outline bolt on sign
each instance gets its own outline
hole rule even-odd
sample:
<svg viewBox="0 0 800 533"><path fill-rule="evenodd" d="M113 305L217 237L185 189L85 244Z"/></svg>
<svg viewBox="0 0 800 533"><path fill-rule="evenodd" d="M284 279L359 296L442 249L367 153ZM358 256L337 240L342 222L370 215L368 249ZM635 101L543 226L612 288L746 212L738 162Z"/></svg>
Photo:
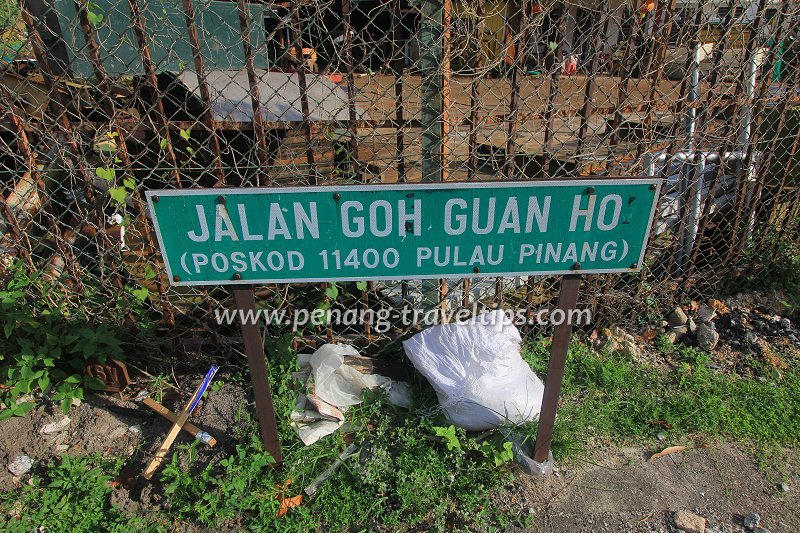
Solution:
<svg viewBox="0 0 800 533"><path fill-rule="evenodd" d="M559 181L380 185L367 186L148 191L147 198L169 277L175 285L202 285L442 278L449 277L608 273L635 271L642 265L661 180L644 178Z"/></svg>

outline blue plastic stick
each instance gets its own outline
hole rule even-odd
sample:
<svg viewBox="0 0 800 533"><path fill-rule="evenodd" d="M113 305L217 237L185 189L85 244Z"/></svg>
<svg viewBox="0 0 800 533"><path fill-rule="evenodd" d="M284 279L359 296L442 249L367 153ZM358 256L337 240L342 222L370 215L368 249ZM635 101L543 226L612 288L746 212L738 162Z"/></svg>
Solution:
<svg viewBox="0 0 800 533"><path fill-rule="evenodd" d="M212 365L211 367L205 376L203 381L199 389L199 393L194 400L190 406L188 411L192 412L195 408L210 384L219 368L217 365Z"/></svg>

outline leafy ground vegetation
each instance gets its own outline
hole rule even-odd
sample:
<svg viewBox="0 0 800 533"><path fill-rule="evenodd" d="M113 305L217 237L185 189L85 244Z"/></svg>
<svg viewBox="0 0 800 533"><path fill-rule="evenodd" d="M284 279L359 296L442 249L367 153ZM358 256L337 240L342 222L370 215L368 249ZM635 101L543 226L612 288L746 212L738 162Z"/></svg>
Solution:
<svg viewBox="0 0 800 533"><path fill-rule="evenodd" d="M28 274L20 262L11 267L4 289L0 290L0 399L4 407L0 413L0 420L13 416L24 415L36 406L36 397L59 403L65 414L76 400L82 400L86 390L102 388L103 383L85 376L83 370L89 360L105 362L106 358L124 359L123 344L127 336L113 326L114 314L120 314L121 303L96 291L89 285L84 286L83 300L90 303L88 308L103 309L101 316L107 323L97 323L85 304L77 305L67 289L52 284L41 274ZM146 333L139 328L140 335Z"/></svg>
<svg viewBox="0 0 800 533"><path fill-rule="evenodd" d="M41 526L52 531L122 530L167 531L183 525L211 530L237 527L269 531L417 528L528 528L529 515L489 503L514 477L509 445L499 431L469 434L445 421L431 388L421 378L414 384L411 409L396 409L380 394L365 392L363 404L349 411L346 428L305 448L287 423L299 390L291 374L299 368L289 335L267 341L268 363L284 453L284 469L275 471L272 457L262 449L257 427L243 408L233 444L212 461L202 460L196 444L179 446L148 489L158 495L159 505L119 497L126 457L66 454L33 468L31 479L0 495L0 530L28 532ZM579 458L595 445L663 447L661 441L694 443L699 447L720 438L749 445L764 469L779 463L783 450L800 446L800 363L796 353L780 354L781 366L752 356L747 375L720 372L713 355L658 337L651 347L655 361L643 362L618 353L597 353L578 340L570 348L553 445L554 455L561 464ZM29 275L21 265L15 265L0 294L0 419L24 415L41 403L67 411L95 385L80 372L89 358L137 356L137 342L152 331L137 288L127 292L125 305L85 285L81 307L42 277ZM292 507L295 498L352 443L359 448L320 488L314 498ZM522 355L540 377L546 375L550 340L543 339L526 343ZM795 288L798 269L788 268L780 286ZM798 265L797 248L783 249L787 265ZM532 424L515 430L532 441L537 427ZM104 308L103 324L86 309ZM134 331L119 326L133 317ZM121 309L132 310L125 318Z"/></svg>
<svg viewBox="0 0 800 533"><path fill-rule="evenodd" d="M255 530L277 530L418 527L432 528L473 527L488 529L528 525L529 517L488 506L489 497L513 477L508 446L499 433L468 434L447 424L435 408L435 398L427 387L417 386L411 410L394 409L381 395L365 393L364 403L349 414L349 432L333 435L309 447L302 446L286 423L280 425L286 465L280 473L271 469L272 458L262 450L256 429L244 413L237 444L224 459L207 465L198 461L196 445L182 445L159 475L156 490L163 492L161 509L121 509L114 500L122 459L65 456L38 470L29 485L1 496L0 528L25 532L41 525L57 530L116 530L133 525L141 530L170 530L182 523L211 529L241 526ZM666 364L657 366L635 362L617 353L596 354L583 344L575 342L570 352L553 448L560 462L579 456L598 438L619 445L656 443L656 435L702 443L720 437L758 444L759 459L771 463L784 446L796 447L800 438L800 371L795 358L792 367L779 371L765 363L756 379L716 373L710 366L710 356L697 350L657 340L656 346ZM290 375L296 366L294 355L285 347L273 350L270 368L279 420L287 420L297 394ZM282 499L291 500L352 442L362 450L344 461L343 466L322 486L314 499L281 513ZM539 375L546 373L548 342L527 344L524 356ZM536 426L521 428L532 439Z"/></svg>

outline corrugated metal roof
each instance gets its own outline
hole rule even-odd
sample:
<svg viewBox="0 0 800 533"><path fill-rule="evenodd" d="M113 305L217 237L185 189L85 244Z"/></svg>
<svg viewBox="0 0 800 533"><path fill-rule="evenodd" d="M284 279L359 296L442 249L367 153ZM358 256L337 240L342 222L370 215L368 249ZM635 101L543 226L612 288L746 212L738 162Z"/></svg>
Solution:
<svg viewBox="0 0 800 533"><path fill-rule="evenodd" d="M302 122L303 118L301 107L301 94L297 73L278 72L256 69L263 119L270 121ZM250 122L253 117L253 109L249 92L248 76L246 71L215 70L207 73L206 78L211 90L212 106L216 120ZM348 99L346 91L334 83L326 76L306 73L310 121L349 121ZM195 97L199 98L198 79L194 72L184 72L179 77ZM369 120L369 115L357 105L356 110L357 117L362 120Z"/></svg>

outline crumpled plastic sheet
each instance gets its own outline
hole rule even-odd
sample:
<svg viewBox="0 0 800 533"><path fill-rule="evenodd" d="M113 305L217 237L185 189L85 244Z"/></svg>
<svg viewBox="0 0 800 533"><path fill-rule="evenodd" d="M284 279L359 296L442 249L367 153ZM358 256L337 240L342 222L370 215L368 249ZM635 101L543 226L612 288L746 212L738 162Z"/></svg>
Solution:
<svg viewBox="0 0 800 533"><path fill-rule="evenodd" d="M336 431L344 424L347 407L361 403L361 391L366 388L371 389L381 388L387 391L389 401L393 404L402 407L409 407L409 389L407 383L395 381L378 374L364 374L345 364L345 357L359 355L358 351L352 346L344 344L325 344L310 356L301 354L297 356L302 370L295 373L295 377L306 385L307 394L300 394L291 416L291 424L305 445L312 444L321 438Z"/></svg>

